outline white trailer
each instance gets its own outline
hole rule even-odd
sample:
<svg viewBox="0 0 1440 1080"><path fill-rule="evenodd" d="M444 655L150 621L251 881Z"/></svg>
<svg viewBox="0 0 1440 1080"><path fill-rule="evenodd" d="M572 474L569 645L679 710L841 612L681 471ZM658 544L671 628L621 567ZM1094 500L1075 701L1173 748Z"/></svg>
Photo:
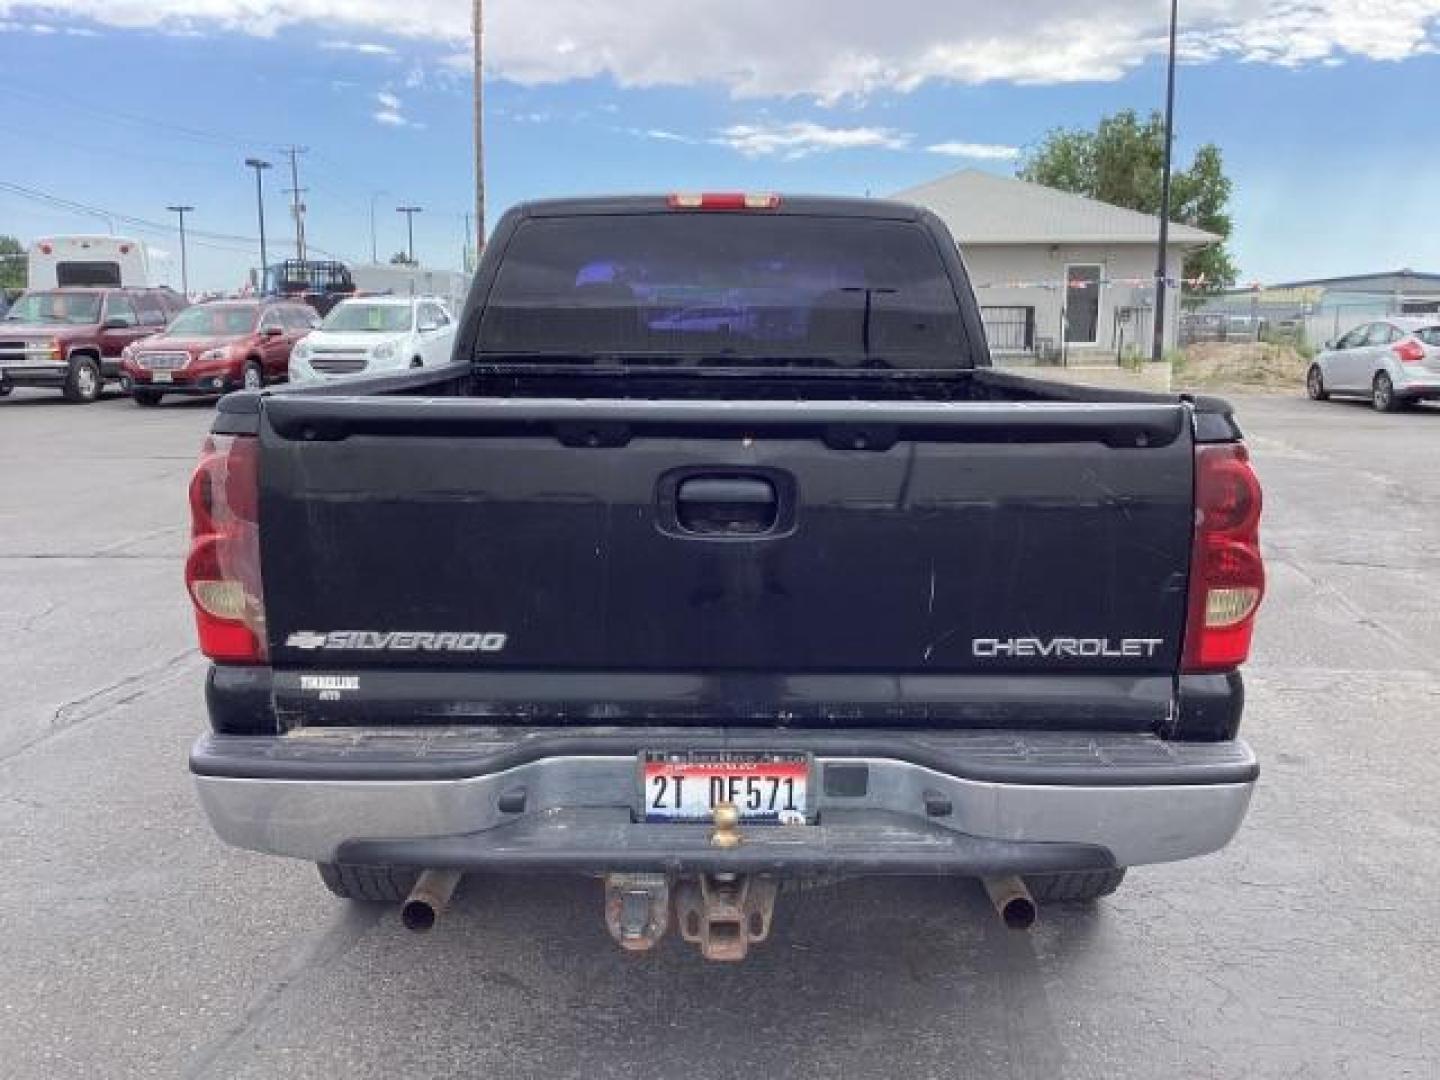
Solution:
<svg viewBox="0 0 1440 1080"><path fill-rule="evenodd" d="M148 256L144 244L131 238L106 235L65 235L35 239L28 251L27 288L41 289L71 286L88 287L146 287L153 284Z"/></svg>
<svg viewBox="0 0 1440 1080"><path fill-rule="evenodd" d="M463 307L470 283L470 275L457 271L429 270L395 264L352 264L349 268L358 293L387 294L399 296L428 296L441 299L453 314L458 316Z"/></svg>

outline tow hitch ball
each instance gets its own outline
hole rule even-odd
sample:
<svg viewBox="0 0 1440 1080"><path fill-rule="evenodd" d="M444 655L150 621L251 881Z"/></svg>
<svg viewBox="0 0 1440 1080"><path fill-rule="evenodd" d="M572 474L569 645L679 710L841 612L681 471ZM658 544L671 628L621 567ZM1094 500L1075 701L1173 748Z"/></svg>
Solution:
<svg viewBox="0 0 1440 1080"><path fill-rule="evenodd" d="M769 936L778 886L774 879L736 874L703 875L672 884L662 875L614 874L605 879L605 910L607 926L617 942L627 951L645 951L653 947L668 930L672 907L683 939L699 947L705 959L732 962L745 959L750 944L762 942Z"/></svg>

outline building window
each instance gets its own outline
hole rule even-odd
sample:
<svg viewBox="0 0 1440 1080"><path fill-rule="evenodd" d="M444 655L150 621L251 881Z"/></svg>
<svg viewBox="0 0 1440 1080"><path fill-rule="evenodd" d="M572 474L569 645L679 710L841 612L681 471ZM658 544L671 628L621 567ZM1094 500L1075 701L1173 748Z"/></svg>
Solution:
<svg viewBox="0 0 1440 1080"><path fill-rule="evenodd" d="M1065 314L1065 341L1069 344L1092 345L1097 343L1098 337L1102 267L1097 264L1073 264L1066 266Z"/></svg>

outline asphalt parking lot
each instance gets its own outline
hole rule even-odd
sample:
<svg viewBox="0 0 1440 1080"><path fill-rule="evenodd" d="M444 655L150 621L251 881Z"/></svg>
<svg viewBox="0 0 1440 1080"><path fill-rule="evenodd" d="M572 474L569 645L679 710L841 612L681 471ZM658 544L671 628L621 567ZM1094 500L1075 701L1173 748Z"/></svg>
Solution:
<svg viewBox="0 0 1440 1080"><path fill-rule="evenodd" d="M456 909L427 938L406 934L394 912L349 907L328 896L311 867L230 851L213 838L191 794L184 754L203 724L202 672L179 575L186 542L185 483L212 409L190 401L143 411L117 396L91 407L66 406L54 395L20 391L0 402L0 687L0 1075L12 1080L72 1077L650 1077L698 1072L711 1077L1433 1077L1440 1074L1440 517L1440 407L1383 417L1363 406L1274 396L1235 399L1268 494L1265 534L1271 584L1251 669L1246 727L1265 769L1249 821L1230 849L1198 862L1135 871L1119 894L1090 910L1047 910L1029 936L1003 931L974 885L940 880L862 882L782 897L775 936L740 967L707 965L673 938L648 958L622 955L605 934L595 882L548 878L466 882Z"/></svg>

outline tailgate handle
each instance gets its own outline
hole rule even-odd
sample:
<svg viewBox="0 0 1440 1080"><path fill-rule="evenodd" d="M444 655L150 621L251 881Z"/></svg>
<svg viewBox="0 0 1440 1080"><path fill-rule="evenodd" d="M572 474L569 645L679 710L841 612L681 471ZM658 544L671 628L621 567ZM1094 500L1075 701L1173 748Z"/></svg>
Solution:
<svg viewBox="0 0 1440 1080"><path fill-rule="evenodd" d="M691 533L730 535L760 535L775 528L778 516L778 499L774 485L767 480L743 477L692 477L681 482L676 493L676 515L681 528Z"/></svg>

